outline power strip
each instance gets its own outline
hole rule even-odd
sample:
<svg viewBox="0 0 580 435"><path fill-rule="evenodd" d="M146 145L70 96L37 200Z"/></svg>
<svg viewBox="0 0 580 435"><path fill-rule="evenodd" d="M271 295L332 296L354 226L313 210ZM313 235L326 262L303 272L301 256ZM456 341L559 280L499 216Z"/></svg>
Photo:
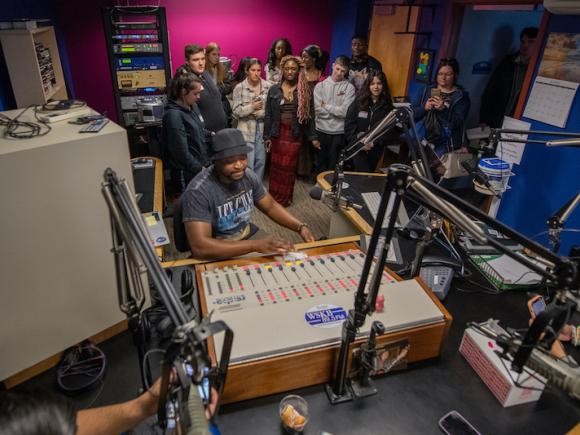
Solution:
<svg viewBox="0 0 580 435"><path fill-rule="evenodd" d="M44 122L53 123L61 121L86 115L92 114L93 112L90 108L85 106L81 108L64 111L59 111L54 113L38 112L38 118Z"/></svg>

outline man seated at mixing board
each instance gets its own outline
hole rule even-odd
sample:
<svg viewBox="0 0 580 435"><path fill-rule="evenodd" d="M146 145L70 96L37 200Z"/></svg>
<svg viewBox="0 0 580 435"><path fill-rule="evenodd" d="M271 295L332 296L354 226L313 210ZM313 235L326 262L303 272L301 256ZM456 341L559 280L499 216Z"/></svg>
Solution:
<svg viewBox="0 0 580 435"><path fill-rule="evenodd" d="M301 222L278 203L265 190L262 184L253 171L247 168L247 154L250 150L245 141L241 132L236 129L225 129L216 133L213 139L213 164L200 172L189 184L182 197L183 219L188 241L195 258L206 259L228 258L255 252L268 254L275 253L283 253L294 249L291 242L277 237L255 238L250 236L250 220L254 205L275 222L298 233L304 241L310 242L315 240L306 223Z"/></svg>

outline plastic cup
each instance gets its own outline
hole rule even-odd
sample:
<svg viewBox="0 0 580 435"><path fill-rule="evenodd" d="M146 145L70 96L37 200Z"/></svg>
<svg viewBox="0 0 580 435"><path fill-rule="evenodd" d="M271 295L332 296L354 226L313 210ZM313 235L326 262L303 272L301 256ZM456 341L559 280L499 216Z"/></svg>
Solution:
<svg viewBox="0 0 580 435"><path fill-rule="evenodd" d="M279 413L283 427L289 434L297 434L303 431L309 419L308 409L308 405L305 399L297 395L288 395L282 399L279 405Z"/></svg>

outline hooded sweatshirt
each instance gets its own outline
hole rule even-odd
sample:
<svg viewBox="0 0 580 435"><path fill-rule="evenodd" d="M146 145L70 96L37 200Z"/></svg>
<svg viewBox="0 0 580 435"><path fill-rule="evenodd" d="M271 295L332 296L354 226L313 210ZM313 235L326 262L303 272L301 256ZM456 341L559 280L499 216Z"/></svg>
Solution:
<svg viewBox="0 0 580 435"><path fill-rule="evenodd" d="M343 134L346 115L348 108L355 98L355 89L353 85L346 80L335 82L332 77L328 77L323 81L317 84L314 89L315 118L316 130L328 134Z"/></svg>
<svg viewBox="0 0 580 435"><path fill-rule="evenodd" d="M195 104L190 110L181 106L171 99L166 105L163 120L163 132L165 147L167 154L168 166L173 169L185 170L194 174L199 172L208 162L208 152L204 134L204 125L198 108Z"/></svg>

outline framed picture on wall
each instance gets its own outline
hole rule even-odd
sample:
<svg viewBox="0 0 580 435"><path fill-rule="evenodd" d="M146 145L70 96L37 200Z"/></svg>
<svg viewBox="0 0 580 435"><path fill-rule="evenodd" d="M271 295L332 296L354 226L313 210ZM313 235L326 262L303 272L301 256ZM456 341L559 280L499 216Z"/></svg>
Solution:
<svg viewBox="0 0 580 435"><path fill-rule="evenodd" d="M433 63L435 58L435 50L429 49L417 48L415 54L415 72L414 77L416 81L428 83L431 81L431 75L433 67Z"/></svg>

